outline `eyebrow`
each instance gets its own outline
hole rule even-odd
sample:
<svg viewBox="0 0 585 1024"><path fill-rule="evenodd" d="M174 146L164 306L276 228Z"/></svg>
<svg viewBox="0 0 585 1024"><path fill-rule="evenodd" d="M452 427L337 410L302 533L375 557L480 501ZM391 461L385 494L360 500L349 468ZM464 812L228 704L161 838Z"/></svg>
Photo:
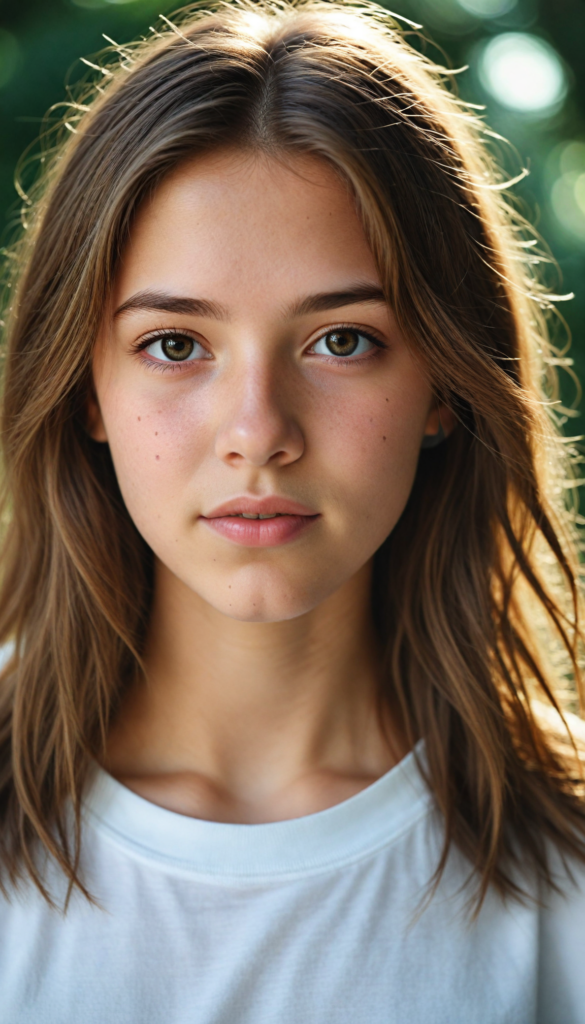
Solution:
<svg viewBox="0 0 585 1024"><path fill-rule="evenodd" d="M229 317L226 309L217 303L208 300L189 297L176 296L168 293L146 290L132 296L116 309L114 313L114 319L133 311L158 311L211 318L219 320L227 320Z"/></svg>
<svg viewBox="0 0 585 1024"><path fill-rule="evenodd" d="M339 291L319 293L305 298L294 303L287 309L287 315L290 319L349 305L369 302L386 303L386 297L382 289L378 286L364 284L350 287Z"/></svg>
<svg viewBox="0 0 585 1024"><path fill-rule="evenodd" d="M225 307L212 301L201 298L178 296L163 292L145 290L132 296L116 309L114 319L134 311L157 311L210 318L225 321L229 320L229 314ZM293 302L284 312L288 320L318 312L366 302L386 303L386 298L382 289L378 285L360 284L336 291L318 293Z"/></svg>

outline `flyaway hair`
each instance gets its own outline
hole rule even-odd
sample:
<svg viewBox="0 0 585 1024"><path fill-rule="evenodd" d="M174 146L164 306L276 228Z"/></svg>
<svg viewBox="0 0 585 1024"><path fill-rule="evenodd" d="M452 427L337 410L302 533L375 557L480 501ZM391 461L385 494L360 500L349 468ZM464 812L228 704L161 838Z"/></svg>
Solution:
<svg viewBox="0 0 585 1024"><path fill-rule="evenodd" d="M490 156L483 124L453 93L448 72L414 50L395 18L372 4L258 2L188 8L145 41L112 49L67 109L62 144L48 150L32 206L26 200L26 230L13 255L17 268L9 295L2 422L4 500L0 596L0 642L14 647L0 678L0 878L6 887L29 875L49 899L40 865L43 849L56 860L73 886L85 887L78 870L82 795L93 760L101 757L110 723L126 687L139 676L152 592L152 555L124 508L107 447L90 440L85 421L94 346L116 270L138 208L173 167L200 154L232 146L285 160L301 152L329 162L354 195L388 301L440 400L455 411L459 425L442 445L421 453L414 489L401 520L376 556L373 611L383 650L384 681L380 695L400 715L410 743L426 739L425 771L445 823L444 861L453 845L467 856L479 903L491 884L504 894L519 895L519 872L552 883L549 849L585 860L585 813L578 738L569 732L565 710L581 693L578 566L571 513L565 503L569 465L555 423L554 355L547 341L545 310L550 301L535 277L535 259L525 225L505 196L505 182Z"/></svg>

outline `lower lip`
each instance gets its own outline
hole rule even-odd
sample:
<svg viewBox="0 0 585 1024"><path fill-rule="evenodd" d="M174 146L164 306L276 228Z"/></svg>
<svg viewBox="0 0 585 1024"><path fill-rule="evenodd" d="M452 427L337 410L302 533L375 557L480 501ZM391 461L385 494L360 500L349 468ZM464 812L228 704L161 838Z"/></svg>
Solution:
<svg viewBox="0 0 585 1024"><path fill-rule="evenodd" d="M269 519L246 519L234 516L227 516L212 518L202 517L203 522L220 535L238 544L251 547L271 547L286 543L296 538L318 519L318 515L307 516L299 515L282 515Z"/></svg>

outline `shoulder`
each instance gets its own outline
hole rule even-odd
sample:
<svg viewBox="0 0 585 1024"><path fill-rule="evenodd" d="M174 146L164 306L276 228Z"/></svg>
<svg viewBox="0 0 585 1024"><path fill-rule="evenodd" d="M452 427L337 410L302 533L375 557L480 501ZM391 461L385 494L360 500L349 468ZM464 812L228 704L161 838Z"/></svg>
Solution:
<svg viewBox="0 0 585 1024"><path fill-rule="evenodd" d="M553 850L550 855L555 888L548 890L542 897L540 912L539 943L539 972L538 976L540 1019L545 1024L554 1024L561 1021L565 1024L582 1024L585 1020L585 972L583 958L585 947L585 865L573 859L563 859L558 852Z"/></svg>

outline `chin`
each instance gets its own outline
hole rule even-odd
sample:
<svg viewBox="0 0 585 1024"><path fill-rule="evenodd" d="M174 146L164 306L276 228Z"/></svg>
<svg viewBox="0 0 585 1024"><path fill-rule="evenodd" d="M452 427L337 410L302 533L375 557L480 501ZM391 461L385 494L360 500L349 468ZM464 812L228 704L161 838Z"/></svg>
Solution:
<svg viewBox="0 0 585 1024"><path fill-rule="evenodd" d="M257 563L252 565L208 568L181 575L182 582L201 600L217 612L237 621L255 623L274 623L292 620L310 612L323 602L340 585L336 579L316 579L314 573L290 572Z"/></svg>
<svg viewBox="0 0 585 1024"><path fill-rule="evenodd" d="M309 612L322 602L327 595L316 591L314 587L295 585L279 576L275 579L267 578L263 573L263 580L244 578L234 578L227 595L225 589L215 587L199 589L200 596L217 611L233 619L244 622L257 623L281 622L297 618Z"/></svg>
<svg viewBox="0 0 585 1024"><path fill-rule="evenodd" d="M241 596L228 602L206 599L218 612L238 621L254 623L266 623L287 621L298 617L310 611L319 602L293 601L283 595L281 601L276 597L263 595L260 599L256 594L254 598Z"/></svg>

